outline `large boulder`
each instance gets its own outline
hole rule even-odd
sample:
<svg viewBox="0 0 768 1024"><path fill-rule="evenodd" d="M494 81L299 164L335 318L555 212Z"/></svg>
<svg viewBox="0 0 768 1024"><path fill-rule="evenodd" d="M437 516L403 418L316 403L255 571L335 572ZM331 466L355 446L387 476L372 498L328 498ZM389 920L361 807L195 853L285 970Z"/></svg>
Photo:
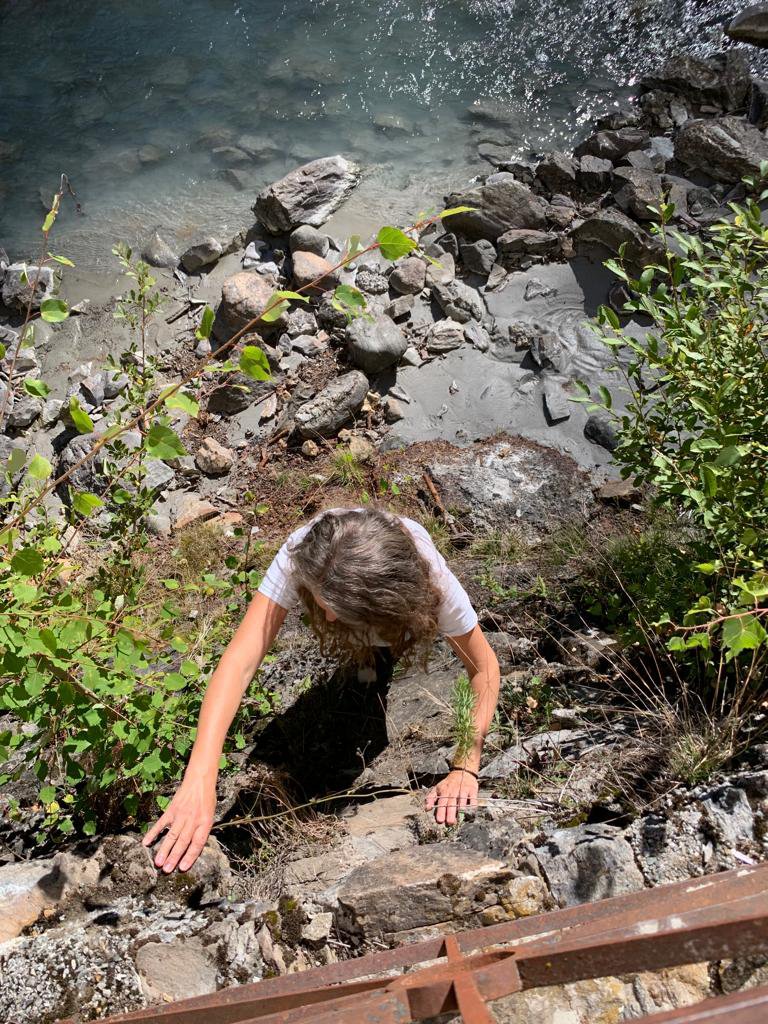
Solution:
<svg viewBox="0 0 768 1024"><path fill-rule="evenodd" d="M726 116L721 118L690 120L679 130L675 143L675 158L689 168L703 172L722 182L737 182L743 177L749 175L760 175L760 163L768 159L768 141L759 130L742 119L734 116Z"/></svg>
<svg viewBox="0 0 768 1024"><path fill-rule="evenodd" d="M0 272L0 279L2 283L0 294L4 305L15 310L24 311L32 297L32 309L39 309L42 302L50 296L53 290L54 282L53 272L51 268L15 263L10 265ZM33 296L33 286L37 283Z"/></svg>
<svg viewBox="0 0 768 1024"><path fill-rule="evenodd" d="M274 278L270 275L258 273L254 271L241 271L226 279L222 287L222 298L216 313L213 328L214 336L222 343L227 341L251 321L257 319L267 306L277 286ZM271 326L281 323L278 319Z"/></svg>
<svg viewBox="0 0 768 1024"><path fill-rule="evenodd" d="M574 158L560 151L552 151L539 164L536 171L536 176L547 191L551 193L563 193L568 194L573 188L576 182L577 162Z"/></svg>
<svg viewBox="0 0 768 1024"><path fill-rule="evenodd" d="M375 374L399 362L408 345L408 341L399 327L389 317L384 316L371 320L361 317L353 321L347 329L346 338L348 351L353 364L369 374Z"/></svg>
<svg viewBox="0 0 768 1024"><path fill-rule="evenodd" d="M398 262L389 278L390 287L395 291L403 295L416 294L420 293L426 285L426 263L418 257L410 256Z"/></svg>
<svg viewBox="0 0 768 1024"><path fill-rule="evenodd" d="M768 47L768 3L758 3L747 8L736 16L727 27L726 32L729 37L740 42L746 42L764 48Z"/></svg>
<svg viewBox="0 0 768 1024"><path fill-rule="evenodd" d="M511 173L499 173L490 176L485 183L447 196L445 202L447 207L466 206L472 209L451 217L451 228L471 239L485 238L493 242L501 235L514 228L546 229L546 204L525 185L516 180Z"/></svg>
<svg viewBox="0 0 768 1024"><path fill-rule="evenodd" d="M317 228L338 208L360 181L359 168L341 156L337 155L314 160L292 171L283 178L264 189L258 196L253 207L256 217L266 230L274 234L289 232L303 223Z"/></svg>
<svg viewBox="0 0 768 1024"><path fill-rule="evenodd" d="M368 391L368 380L364 373L356 369L335 379L312 399L299 407L295 415L295 423L301 435L306 438L321 437L332 437L359 412Z"/></svg>
<svg viewBox="0 0 768 1024"><path fill-rule="evenodd" d="M661 250L661 244L658 238L651 236L620 210L615 208L607 208L599 211L576 227L570 234L575 243L583 245L600 245L612 253L617 253L621 244L626 244L626 254L629 261L635 265L644 263L658 256Z"/></svg>
<svg viewBox="0 0 768 1024"><path fill-rule="evenodd" d="M647 142L649 138L648 132L643 129L634 127L626 127L618 129L603 130L595 133L579 144L574 151L574 156L580 158L587 155L614 162L634 150L642 148Z"/></svg>
<svg viewBox="0 0 768 1024"><path fill-rule="evenodd" d="M641 87L643 91L659 91L681 96L696 106L707 105L717 105L727 111L736 110L743 105L749 88L750 76L746 59L740 51L730 50L724 54L706 60L687 54L678 54L666 61L658 71L642 78Z"/></svg>

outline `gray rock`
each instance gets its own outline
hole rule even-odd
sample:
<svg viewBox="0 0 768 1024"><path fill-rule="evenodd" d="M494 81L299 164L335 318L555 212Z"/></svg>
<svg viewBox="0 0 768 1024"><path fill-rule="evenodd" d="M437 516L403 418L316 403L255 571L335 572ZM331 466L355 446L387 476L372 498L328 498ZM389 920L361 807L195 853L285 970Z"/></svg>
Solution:
<svg viewBox="0 0 768 1024"><path fill-rule="evenodd" d="M481 352L485 352L489 350L491 343L491 339L487 330L480 324L475 321L469 321L465 326L465 338Z"/></svg>
<svg viewBox="0 0 768 1024"><path fill-rule="evenodd" d="M641 89L646 91L657 90L681 96L696 105L714 105L728 111L736 110L743 105L748 91L750 78L747 62L742 52L732 49L717 57L704 60L689 54L677 54L666 61L660 70L641 79Z"/></svg>
<svg viewBox="0 0 768 1024"><path fill-rule="evenodd" d="M379 295L387 293L389 289L389 283L386 276L376 271L362 269L357 273L355 283L361 290L369 294L375 295Z"/></svg>
<svg viewBox="0 0 768 1024"><path fill-rule="evenodd" d="M610 160L585 153L579 161L579 168L577 172L577 180L580 187L587 193L600 193L605 191L610 187L613 171L613 165Z"/></svg>
<svg viewBox="0 0 768 1024"><path fill-rule="evenodd" d="M225 342L252 320L257 319L267 306L276 288L276 282L273 277L250 271L241 271L226 279L222 287L222 298L217 310L212 333L221 343ZM285 327L285 313L269 326L273 329Z"/></svg>
<svg viewBox="0 0 768 1024"><path fill-rule="evenodd" d="M333 925L333 914L329 912L315 914L309 922L302 927L301 934L301 941L313 948L318 948L324 945L330 936Z"/></svg>
<svg viewBox="0 0 768 1024"><path fill-rule="evenodd" d="M536 176L545 188L552 193L569 193L573 188L576 182L577 162L574 158L560 151L554 151L547 155L539 164L536 170Z"/></svg>
<svg viewBox="0 0 768 1024"><path fill-rule="evenodd" d="M486 239L479 239L477 242L461 245L461 257L464 264L470 271L487 277L496 261L497 254L495 246Z"/></svg>
<svg viewBox="0 0 768 1024"><path fill-rule="evenodd" d="M223 247L215 238L209 237L187 249L180 257L180 262L184 270L189 273L196 273L205 267L216 263L223 253Z"/></svg>
<svg viewBox="0 0 768 1024"><path fill-rule="evenodd" d="M644 879L634 860L632 849L620 829L605 825L582 825L574 828L556 830L534 853L553 895L561 907L571 906L642 890L644 886Z"/></svg>
<svg viewBox="0 0 768 1024"><path fill-rule="evenodd" d="M393 424L404 419L406 415L406 409L403 403L397 399L389 396L384 401L385 420L388 424Z"/></svg>
<svg viewBox="0 0 768 1024"><path fill-rule="evenodd" d="M546 414L550 423L554 424L570 419L572 406L567 392L564 388L563 382L549 378L544 381L543 392L543 399Z"/></svg>
<svg viewBox="0 0 768 1024"><path fill-rule="evenodd" d="M142 486L152 492L157 493L170 487L175 483L175 474L172 468L160 459L150 458L145 460L143 465L144 471L144 475L142 481Z"/></svg>
<svg viewBox="0 0 768 1024"><path fill-rule="evenodd" d="M650 139L645 151L664 165L660 170L664 170L667 164L674 160L674 143L671 138L664 136L655 136Z"/></svg>
<svg viewBox="0 0 768 1024"><path fill-rule="evenodd" d="M540 754L547 751L554 752L583 743L588 736L584 731L563 729L536 734L509 748L498 755L480 771L480 778L497 779L507 778L528 765Z"/></svg>
<svg viewBox="0 0 768 1024"><path fill-rule="evenodd" d="M636 219L645 221L657 220L658 216L650 210L649 205L658 208L664 197L661 177L651 170L640 170L630 166L615 168L614 175L615 200L618 206L625 212Z"/></svg>
<svg viewBox="0 0 768 1024"><path fill-rule="evenodd" d="M40 415L43 408L43 399L26 394L22 394L15 399L6 420L9 427L16 429L27 429Z"/></svg>
<svg viewBox="0 0 768 1024"><path fill-rule="evenodd" d="M142 249L141 258L151 266L160 268L175 269L179 262L179 258L174 252L169 244L155 231Z"/></svg>
<svg viewBox="0 0 768 1024"><path fill-rule="evenodd" d="M471 239L483 238L494 241L505 232L515 228L529 228L542 229L546 227L546 204L527 187L518 181L509 172L490 176L486 183L446 197L446 207L465 206L472 208L471 212L457 214L450 219L452 228Z"/></svg>
<svg viewBox="0 0 768 1024"><path fill-rule="evenodd" d="M425 286L426 280L426 264L420 257L411 256L397 262L389 278L389 285L395 291L404 295L415 295L421 292Z"/></svg>
<svg viewBox="0 0 768 1024"><path fill-rule="evenodd" d="M59 399L48 399L44 401L40 417L41 425L46 428L53 426L58 421L61 411L63 405L63 401ZM3 399L0 394L0 401Z"/></svg>
<svg viewBox="0 0 768 1024"><path fill-rule="evenodd" d="M768 80L764 79L753 79L751 83L748 112L748 121L760 130L765 130L768 125Z"/></svg>
<svg viewBox="0 0 768 1024"><path fill-rule="evenodd" d="M433 297L447 317L461 323L465 323L470 320L483 321L486 311L482 298L478 293L463 282L455 280L446 285L436 284L432 290Z"/></svg>
<svg viewBox="0 0 768 1024"><path fill-rule="evenodd" d="M660 241L648 234L619 209L609 208L598 212L573 229L571 236L578 245L601 245L615 255L622 244L626 244L627 259L634 264L645 264L650 259L658 257L662 249Z"/></svg>
<svg viewBox="0 0 768 1024"><path fill-rule="evenodd" d="M533 333L530 340L530 352L531 356L538 366L543 369L552 369L560 373L566 372L570 363L570 354L557 333L546 329L540 329Z"/></svg>
<svg viewBox="0 0 768 1024"><path fill-rule="evenodd" d="M444 285L449 284L455 279L456 273L455 258L452 253L445 251L441 251L437 257L432 257L437 259L437 263L430 263L427 268L426 279L426 285L431 288L438 284Z"/></svg>
<svg viewBox="0 0 768 1024"><path fill-rule="evenodd" d="M289 240L289 246L292 252L308 252L324 258L330 249L329 237L310 225L306 224L298 227L291 234Z"/></svg>
<svg viewBox="0 0 768 1024"><path fill-rule="evenodd" d="M126 374L106 369L103 373L103 391L105 400L112 400L125 390L130 380Z"/></svg>
<svg viewBox="0 0 768 1024"><path fill-rule="evenodd" d="M222 414L230 416L244 411L258 399L267 397L274 389L274 383L270 381L256 381L240 371L236 371L217 381L217 386L208 399L207 408L209 412Z"/></svg>
<svg viewBox="0 0 768 1024"><path fill-rule="evenodd" d="M372 320L361 317L349 324L346 333L347 350L354 365L370 374L375 374L399 362L408 346L407 340L401 329L385 315Z"/></svg>
<svg viewBox="0 0 768 1024"><path fill-rule="evenodd" d="M451 319L444 319L433 324L426 337L427 350L432 354L439 354L458 348L464 343L465 335L463 324Z"/></svg>
<svg viewBox="0 0 768 1024"><path fill-rule="evenodd" d="M146 995L152 1002L163 999L176 1000L204 995L217 990L217 966L213 951L203 946L202 940L197 937L179 937L167 942L147 942L136 951L135 963Z"/></svg>
<svg viewBox="0 0 768 1024"><path fill-rule="evenodd" d="M601 413L593 413L588 418L584 426L584 436L591 442L601 446L610 451L614 451L618 445L618 433L614 421L606 415Z"/></svg>
<svg viewBox="0 0 768 1024"><path fill-rule="evenodd" d="M540 256L549 256L556 250L558 243L558 237L554 232L526 229L514 229L500 236L497 242L501 263L508 262L510 257L514 261L525 255Z"/></svg>
<svg viewBox="0 0 768 1024"><path fill-rule="evenodd" d="M39 267L35 265L25 265L21 263L9 264L2 274L2 288L0 295L5 306L18 311L25 311L31 299L32 309L39 309L42 301L50 297L53 291L54 281L53 270L49 267ZM26 272L27 283L22 282L22 276ZM33 293L32 289L37 280L37 286Z"/></svg>
<svg viewBox="0 0 768 1024"><path fill-rule="evenodd" d="M768 3L758 3L748 7L737 15L727 26L726 33L732 39L764 48L768 47Z"/></svg>
<svg viewBox="0 0 768 1024"><path fill-rule="evenodd" d="M760 175L760 162L768 160L768 141L758 129L741 118L727 116L723 118L690 120L679 131L675 141L675 156L684 166L706 173L717 180L729 183L739 181L743 176Z"/></svg>
<svg viewBox="0 0 768 1024"><path fill-rule="evenodd" d="M237 148L243 151L253 160L260 163L268 161L283 155L283 148L272 138L266 134L260 135L250 133L239 136L236 142Z"/></svg>
<svg viewBox="0 0 768 1024"><path fill-rule="evenodd" d="M664 169L664 161L660 161L647 150L636 150L629 153L619 161L619 166L623 168L632 168L637 171L649 174L656 174Z"/></svg>
<svg viewBox="0 0 768 1024"><path fill-rule="evenodd" d="M253 208L258 221L271 233L276 234L290 231L303 224L318 227L342 204L361 179L356 165L337 155L316 160L299 167L265 189L259 194Z"/></svg>
<svg viewBox="0 0 768 1024"><path fill-rule="evenodd" d="M318 338L310 335L302 335L291 340L291 349L307 357L315 356L327 350L328 347L327 342L322 341Z"/></svg>
<svg viewBox="0 0 768 1024"><path fill-rule="evenodd" d="M642 148L648 141L649 133L643 129L632 127L597 132L578 145L574 151L574 156L580 158L587 155L594 156L614 162L633 150Z"/></svg>
<svg viewBox="0 0 768 1024"><path fill-rule="evenodd" d="M636 860L648 885L664 885L702 874L704 870L703 814L695 808L688 807L670 814L646 814L634 821L625 834L633 848Z"/></svg>
<svg viewBox="0 0 768 1024"><path fill-rule="evenodd" d="M314 314L303 305L298 305L286 314L286 324L285 328L286 332L290 338L295 338L302 335L313 335L317 333L318 327L317 320Z"/></svg>
<svg viewBox="0 0 768 1024"><path fill-rule="evenodd" d="M384 307L384 314L394 320L399 320L407 318L410 314L414 307L414 296L409 294L399 296Z"/></svg>
<svg viewBox="0 0 768 1024"><path fill-rule="evenodd" d="M718 844L725 846L728 850L752 843L755 837L755 818L748 799L743 789L731 785L725 784L715 788L702 797L700 804L705 817L712 824Z"/></svg>
<svg viewBox="0 0 768 1024"><path fill-rule="evenodd" d="M360 409L367 394L369 385L367 377L357 369L335 379L315 397L298 408L295 415L296 425L302 437L311 438L318 436L325 437L332 437L355 416Z"/></svg>
<svg viewBox="0 0 768 1024"><path fill-rule="evenodd" d="M510 878L504 864L458 844L437 844L417 847L388 854L355 869L342 883L338 892L338 919L343 930L369 938L380 937L460 920L471 920L473 908L478 912L483 903L474 899L477 894L501 885Z"/></svg>

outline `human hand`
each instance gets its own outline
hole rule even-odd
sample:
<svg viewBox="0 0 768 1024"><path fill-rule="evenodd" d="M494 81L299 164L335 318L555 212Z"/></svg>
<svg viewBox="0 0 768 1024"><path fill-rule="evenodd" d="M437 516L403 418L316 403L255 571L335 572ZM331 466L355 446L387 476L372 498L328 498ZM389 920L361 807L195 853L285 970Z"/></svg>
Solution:
<svg viewBox="0 0 768 1024"><path fill-rule="evenodd" d="M456 822L458 813L466 807L476 807L478 802L477 798L479 785L478 780L471 774L460 769L454 769L443 780L428 792L425 805L427 810L434 810L436 821L441 824L452 825Z"/></svg>
<svg viewBox="0 0 768 1024"><path fill-rule="evenodd" d="M168 829L154 857L155 866L170 874L178 864L180 871L188 871L195 862L203 849L213 824L216 801L216 787L209 780L185 778L163 814L144 836L142 843L145 847L150 846L163 831Z"/></svg>

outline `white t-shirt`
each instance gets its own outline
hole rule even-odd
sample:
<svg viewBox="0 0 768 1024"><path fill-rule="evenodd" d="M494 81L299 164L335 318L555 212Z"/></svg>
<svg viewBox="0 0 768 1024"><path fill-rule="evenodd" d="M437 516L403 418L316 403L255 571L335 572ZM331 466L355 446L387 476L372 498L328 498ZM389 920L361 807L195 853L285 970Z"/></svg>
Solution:
<svg viewBox="0 0 768 1024"><path fill-rule="evenodd" d="M420 524L408 518L397 516L410 534L419 553L429 565L432 579L441 596L441 601L438 616L438 628L443 635L453 637L464 635L472 631L477 624L478 619L466 592L450 569L432 541L427 531ZM314 523L315 519L292 533L278 551L263 578L258 591L282 607L290 610L298 603L299 597L293 578L291 551L294 545L300 542Z"/></svg>

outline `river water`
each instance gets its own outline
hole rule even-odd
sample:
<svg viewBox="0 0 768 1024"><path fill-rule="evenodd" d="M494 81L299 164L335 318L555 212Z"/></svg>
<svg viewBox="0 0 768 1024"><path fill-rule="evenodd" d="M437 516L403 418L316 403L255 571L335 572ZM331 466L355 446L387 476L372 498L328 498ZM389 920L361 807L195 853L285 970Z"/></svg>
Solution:
<svg viewBox="0 0 768 1024"><path fill-rule="evenodd" d="M180 248L210 231L224 240L253 221L248 209L259 189L301 162L337 151L360 162L367 173L352 206L374 220L407 222L422 210L438 208L443 191L485 168L475 150L487 138L522 156L573 142L597 114L631 92L635 78L675 49L705 52L721 42L721 23L738 6L719 0L365 0L130 0L122 3L99 0L0 0L0 242L14 258L32 256L37 250L43 207L64 171L70 178L80 207L68 204L57 228L57 248L90 269L108 266L114 241L141 242L155 227ZM490 100L495 120L477 116ZM235 149L238 141L254 155Z"/></svg>

